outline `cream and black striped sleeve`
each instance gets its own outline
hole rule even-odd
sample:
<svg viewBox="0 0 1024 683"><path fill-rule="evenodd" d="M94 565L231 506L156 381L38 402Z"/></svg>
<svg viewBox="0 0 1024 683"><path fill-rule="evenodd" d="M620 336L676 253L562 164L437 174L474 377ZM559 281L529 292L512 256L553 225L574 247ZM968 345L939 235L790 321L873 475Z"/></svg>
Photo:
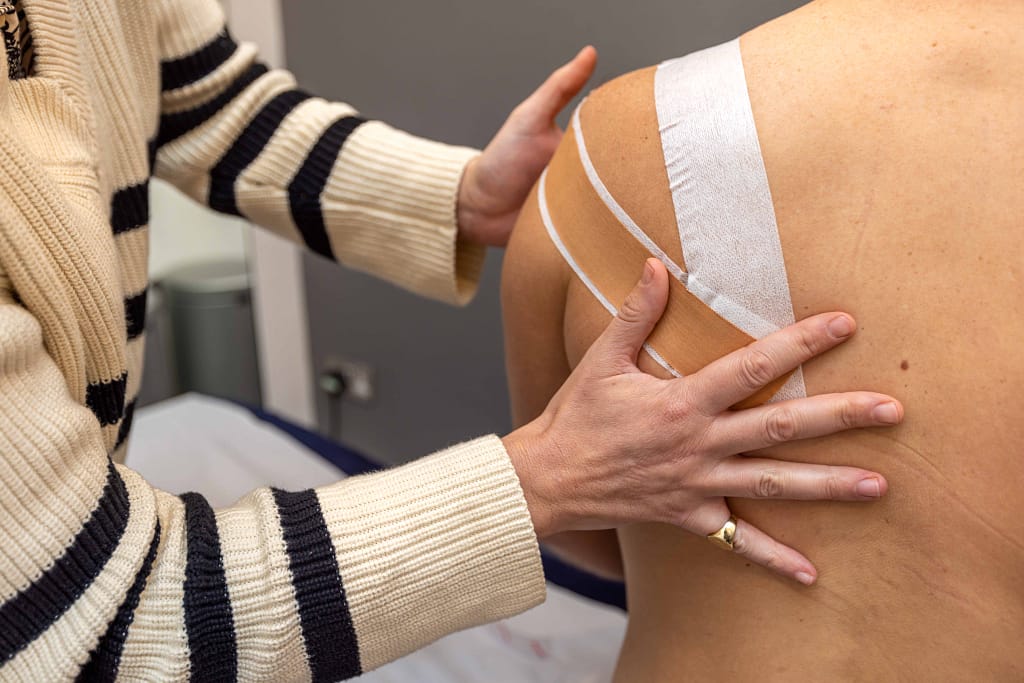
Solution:
<svg viewBox="0 0 1024 683"><path fill-rule="evenodd" d="M463 305L475 294L485 250L458 242L455 215L458 188L465 165L478 152L418 138L379 122L364 120L352 106L316 98L298 87L292 74L263 66L253 45L236 43L226 28L224 15L215 0L159 0L159 39L161 58L161 112L155 173L217 211L238 215L308 246L311 250L429 297Z"/></svg>
<svg viewBox="0 0 1024 683"><path fill-rule="evenodd" d="M0 585L0 681L338 681L376 668L451 632L518 613L544 600L545 588L537 543L517 476L498 438L484 437L398 468L303 492L258 489L228 508L214 510L200 494L172 495L149 486L135 471L109 461L103 433L92 411L71 397L64 377L44 343L40 322L19 302L0 275Z"/></svg>

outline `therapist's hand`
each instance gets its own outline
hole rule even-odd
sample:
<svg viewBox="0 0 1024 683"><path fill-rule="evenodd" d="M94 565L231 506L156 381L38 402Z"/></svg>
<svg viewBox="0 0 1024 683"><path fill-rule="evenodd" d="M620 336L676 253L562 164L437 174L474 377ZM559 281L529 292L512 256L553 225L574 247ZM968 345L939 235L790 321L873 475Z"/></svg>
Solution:
<svg viewBox="0 0 1024 683"><path fill-rule="evenodd" d="M611 528L635 522L664 522L704 536L719 529L730 515L724 497L873 501L886 492L887 484L882 475L861 469L796 463L736 455L792 440L820 436L856 427L894 425L902 420L903 407L890 396L864 392L823 395L736 411L728 408L807 360L845 341L854 333L854 320L840 312L813 316L735 352L685 378L665 380L643 373L637 366L638 353L664 311L668 295L668 275L660 261L648 260L643 281L634 289L611 324L591 348L540 417L503 439L521 480L538 537L569 530ZM817 572L804 556L741 520L735 536L735 551L747 559L805 583L813 583Z"/></svg>
<svg viewBox="0 0 1024 683"><path fill-rule="evenodd" d="M563 133L555 121L556 117L580 91L593 73L597 59L596 49L587 46L573 60L556 71L531 95L516 107L481 155L468 164L460 187L457 208L459 238L470 243L504 247L507 243L521 206L560 142Z"/></svg>

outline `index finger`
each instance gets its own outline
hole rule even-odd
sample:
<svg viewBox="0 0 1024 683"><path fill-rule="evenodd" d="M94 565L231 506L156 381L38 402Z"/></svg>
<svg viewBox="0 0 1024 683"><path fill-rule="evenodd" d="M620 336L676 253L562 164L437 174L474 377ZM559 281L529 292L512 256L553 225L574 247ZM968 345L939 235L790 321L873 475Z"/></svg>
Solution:
<svg viewBox="0 0 1024 683"><path fill-rule="evenodd" d="M696 390L694 394L696 403L705 414L712 415L718 414L753 394L774 380L797 368L803 363L845 341L854 333L856 326L852 317L843 313L824 313L807 318L739 349L710 364L686 379Z"/></svg>

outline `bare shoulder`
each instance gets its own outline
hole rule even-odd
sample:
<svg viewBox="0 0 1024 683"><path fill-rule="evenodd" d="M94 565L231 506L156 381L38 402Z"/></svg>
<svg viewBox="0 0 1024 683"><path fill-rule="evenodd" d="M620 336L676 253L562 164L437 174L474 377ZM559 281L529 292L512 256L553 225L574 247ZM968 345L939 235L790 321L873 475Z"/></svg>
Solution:
<svg viewBox="0 0 1024 683"><path fill-rule="evenodd" d="M637 204L634 187L624 182L628 177L639 177L638 164L659 165L663 176L664 172L653 102L653 83L655 67L651 67L618 77L592 91L582 106L580 112L581 126L588 152L602 179L616 197L626 205ZM538 203L538 194L536 186L523 206L509 245L504 268L504 290L509 291L529 285L527 279L537 283L537 276L551 280L544 285L557 284L563 292L569 278L569 270L546 234ZM575 132L570 128L556 153L552 165L576 155ZM564 189L549 180L547 190L549 197L554 195L562 202L576 201L573 197L564 196ZM638 149L637 141L642 141L655 144L648 150ZM583 176L583 168L573 161L572 172Z"/></svg>
<svg viewBox="0 0 1024 683"><path fill-rule="evenodd" d="M675 214L664 161L655 100L655 79L657 67L653 66L623 75L601 86L588 97L580 112L580 131L594 167L611 194L632 218L671 255L682 260L678 241Z"/></svg>
<svg viewBox="0 0 1024 683"><path fill-rule="evenodd" d="M595 113L600 116L617 118L648 114L653 112L653 88L657 66L655 65L621 75L603 84L591 92L586 101L585 111Z"/></svg>
<svg viewBox="0 0 1024 683"><path fill-rule="evenodd" d="M578 327L564 322L570 289L578 289L578 297L591 305L596 330L606 324L609 316L586 289L582 288L549 236L540 208L536 186L521 211L504 258L502 278L502 300L506 337L506 359L516 421L520 423L537 414L569 370L563 331L569 329L575 339ZM639 177L637 164L656 164L664 175L653 102L653 68L621 76L593 91L581 109L581 128L591 158L608 187L628 210L644 211L644 200L626 180ZM549 210L561 217L561 228L583 214L585 196L573 189L587 183L578 153L575 130L569 129L550 164L545 187ZM653 142L654 160L636 147L638 138ZM592 239L601 239L595 229Z"/></svg>

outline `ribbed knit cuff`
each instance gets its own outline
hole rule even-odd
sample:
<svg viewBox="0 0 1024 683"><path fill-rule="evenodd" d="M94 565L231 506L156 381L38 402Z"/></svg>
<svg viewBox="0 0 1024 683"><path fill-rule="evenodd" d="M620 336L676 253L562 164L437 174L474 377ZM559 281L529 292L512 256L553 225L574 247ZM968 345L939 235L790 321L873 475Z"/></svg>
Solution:
<svg viewBox="0 0 1024 683"><path fill-rule="evenodd" d="M424 296L459 305L471 300L476 291L486 251L484 247L462 243L457 239L456 208L460 183L468 161L480 153L476 150L442 144L413 136L378 122L369 122L353 135L342 151L339 165L347 170L345 196L382 213L377 245L363 245L360 251L373 250L359 255L360 267ZM328 187L324 198L329 204L333 189ZM348 226L339 225L337 229L344 232Z"/></svg>
<svg viewBox="0 0 1024 683"><path fill-rule="evenodd" d="M545 586L538 545L519 480L499 438L490 436L456 446L400 468L351 480L318 490L321 508L339 558L339 566L358 640L363 670L373 669L454 631L511 616L543 602Z"/></svg>

